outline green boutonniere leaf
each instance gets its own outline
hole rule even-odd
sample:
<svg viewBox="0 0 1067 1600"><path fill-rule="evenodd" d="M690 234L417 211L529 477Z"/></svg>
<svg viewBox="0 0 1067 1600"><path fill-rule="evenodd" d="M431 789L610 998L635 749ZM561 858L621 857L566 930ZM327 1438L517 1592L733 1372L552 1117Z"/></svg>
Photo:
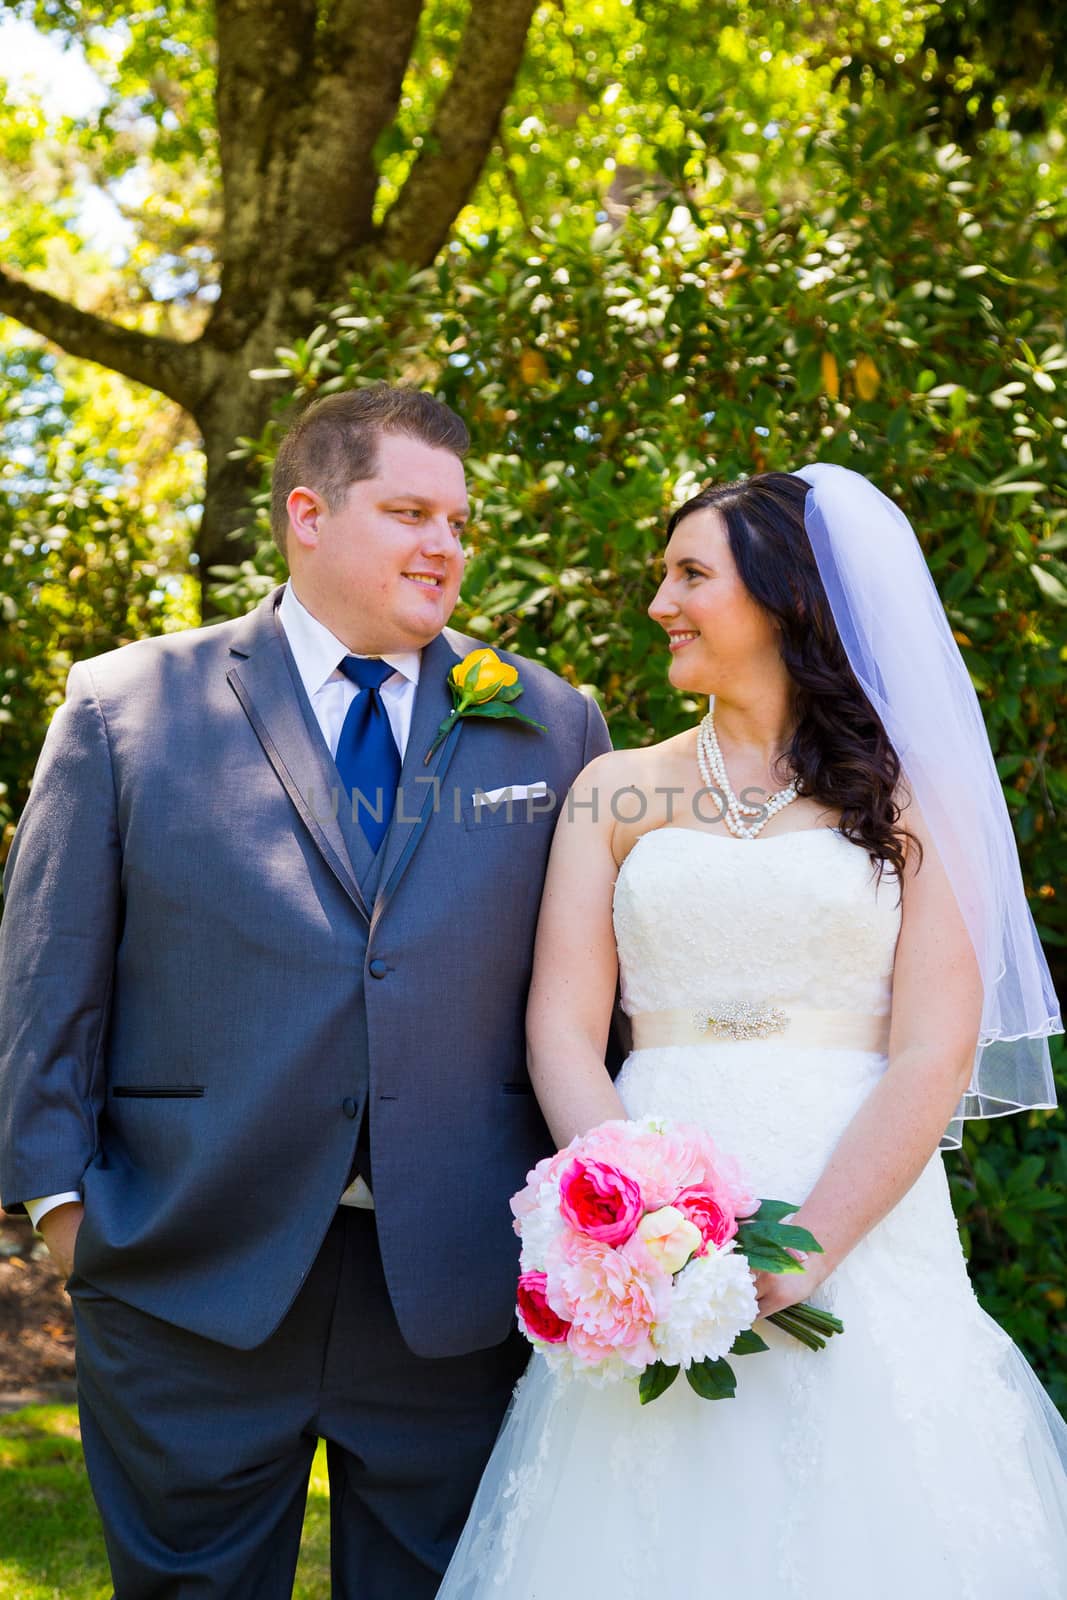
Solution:
<svg viewBox="0 0 1067 1600"><path fill-rule="evenodd" d="M437 748L460 719L470 716L513 719L546 733L547 727L511 708L513 703L523 692L516 668L505 663L490 649L482 648L471 652L449 673L448 684L453 700L453 708L439 726L433 742L424 759L424 765L429 762Z"/></svg>

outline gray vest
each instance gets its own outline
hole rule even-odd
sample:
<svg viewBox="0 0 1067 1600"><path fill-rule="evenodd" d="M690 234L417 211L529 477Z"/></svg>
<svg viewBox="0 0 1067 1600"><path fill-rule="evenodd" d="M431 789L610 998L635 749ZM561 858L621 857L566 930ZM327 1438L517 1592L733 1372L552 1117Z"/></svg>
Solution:
<svg viewBox="0 0 1067 1600"><path fill-rule="evenodd" d="M320 753L323 785L320 807L335 814L342 833L353 874L368 904L374 904L389 835L385 834L377 852L372 852L368 840L353 815L347 794L316 717L287 640L285 654L303 719L314 747ZM369 1045L365 1031L356 1044L353 1062L360 1128L356 1158L352 1172L361 1171L366 1180L370 1180L369 1121L366 1111L369 1088ZM361 992L365 990L365 967L363 961L352 977ZM365 1015L365 1002L360 1009Z"/></svg>

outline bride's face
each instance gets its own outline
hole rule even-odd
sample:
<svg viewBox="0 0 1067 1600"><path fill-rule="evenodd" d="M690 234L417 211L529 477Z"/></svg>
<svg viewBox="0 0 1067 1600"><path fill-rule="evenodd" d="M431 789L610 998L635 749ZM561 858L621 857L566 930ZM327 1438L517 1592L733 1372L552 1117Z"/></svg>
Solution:
<svg viewBox="0 0 1067 1600"><path fill-rule="evenodd" d="M718 512L710 508L687 515L674 531L664 554L665 573L647 613L667 631L670 654L669 681L676 688L704 695L724 693L747 682L773 663L780 665L776 628L771 618L752 598L738 573L730 548L725 520Z"/></svg>

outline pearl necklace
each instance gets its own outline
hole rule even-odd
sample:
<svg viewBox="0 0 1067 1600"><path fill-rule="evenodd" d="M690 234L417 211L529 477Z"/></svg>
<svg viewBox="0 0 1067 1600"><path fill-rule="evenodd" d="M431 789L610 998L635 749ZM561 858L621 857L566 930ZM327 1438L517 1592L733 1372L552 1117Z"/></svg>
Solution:
<svg viewBox="0 0 1067 1600"><path fill-rule="evenodd" d="M718 791L726 801L726 811L723 819L729 831L738 838L754 839L770 819L798 797L794 780L773 795L764 805L752 806L740 801L731 787L715 730L713 700L699 726L697 738L697 761L705 789ZM744 818L758 815L765 812L761 820L753 825L746 823Z"/></svg>

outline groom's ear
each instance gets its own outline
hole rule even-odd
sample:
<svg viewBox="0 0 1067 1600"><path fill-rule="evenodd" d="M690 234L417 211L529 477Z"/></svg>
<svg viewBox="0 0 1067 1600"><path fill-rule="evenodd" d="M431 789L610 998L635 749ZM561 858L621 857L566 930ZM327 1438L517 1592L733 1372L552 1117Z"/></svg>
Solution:
<svg viewBox="0 0 1067 1600"><path fill-rule="evenodd" d="M306 486L298 485L291 490L286 501L291 537L308 550L318 546L321 520L327 514L328 508L324 499L318 492Z"/></svg>

